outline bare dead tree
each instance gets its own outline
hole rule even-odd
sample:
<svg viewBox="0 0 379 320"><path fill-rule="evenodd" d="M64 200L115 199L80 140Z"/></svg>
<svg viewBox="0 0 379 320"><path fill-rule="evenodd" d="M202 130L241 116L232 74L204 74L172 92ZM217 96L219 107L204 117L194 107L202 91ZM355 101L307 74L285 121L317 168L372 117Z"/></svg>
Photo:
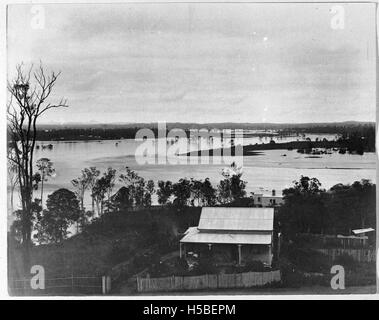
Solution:
<svg viewBox="0 0 379 320"><path fill-rule="evenodd" d="M10 186L10 202L11 210L12 214L14 210L14 192L16 187L18 183L18 166L14 163L16 162L8 160L7 170L8 172L8 182ZM13 157L15 156L11 149L8 149L8 158Z"/></svg>
<svg viewBox="0 0 379 320"><path fill-rule="evenodd" d="M17 169L17 182L19 189L22 209L21 220L22 243L26 249L31 243L31 239L33 215L32 209L33 199L33 182L34 178L33 169L34 163L33 158L37 135L37 121L45 112L51 109L63 107L68 107L66 100L62 99L56 104L49 102L48 99L60 74L53 72L46 74L41 63L37 69L32 66L26 72L22 63L16 67L16 75L14 79L8 83L7 87L9 94L7 109L8 135L8 145L12 151L8 153L8 159Z"/></svg>

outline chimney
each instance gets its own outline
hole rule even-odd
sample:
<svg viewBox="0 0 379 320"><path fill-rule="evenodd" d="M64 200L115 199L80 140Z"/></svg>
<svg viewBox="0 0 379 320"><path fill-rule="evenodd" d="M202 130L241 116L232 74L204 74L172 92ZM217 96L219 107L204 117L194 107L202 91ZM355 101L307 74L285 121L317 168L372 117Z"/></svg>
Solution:
<svg viewBox="0 0 379 320"><path fill-rule="evenodd" d="M272 191L272 196L275 196L276 194L276 192L274 188Z"/></svg>

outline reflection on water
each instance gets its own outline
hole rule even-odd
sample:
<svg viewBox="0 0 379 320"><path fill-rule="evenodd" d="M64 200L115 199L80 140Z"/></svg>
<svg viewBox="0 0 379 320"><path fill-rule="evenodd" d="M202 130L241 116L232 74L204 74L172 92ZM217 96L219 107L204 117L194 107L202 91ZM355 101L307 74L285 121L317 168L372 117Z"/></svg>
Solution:
<svg viewBox="0 0 379 320"><path fill-rule="evenodd" d="M145 179L178 181L182 177L202 179L208 177L215 186L221 178L220 172L226 164L198 164L186 165L156 164L140 165L135 161L134 153L140 142L132 140L110 140L103 141L44 142L38 142L39 145L52 144L52 148L39 148L35 154L35 159L46 157L52 161L56 170L56 176L44 184L44 199L53 191L61 187L72 189L71 180L79 176L82 169L90 166L94 166L103 171L109 166L119 170L127 166L136 171ZM314 157L294 151L280 150L263 151L260 155L243 158L243 177L247 182L247 192L268 191L273 189L280 190L291 185L292 181L304 175L318 178L326 189L338 183L348 183L365 178L375 182L376 171L375 154L366 152L363 156L333 153ZM244 144L266 143L270 141L271 137L260 138L256 137L244 138ZM333 140L335 135L308 135L314 142L315 138ZM293 137L273 137L278 142L292 141L298 139ZM92 206L88 191L85 200L85 204L88 209ZM191 141L192 147L196 147L198 141ZM14 195L14 200L17 205L18 196ZM167 142L167 145L172 145L172 142Z"/></svg>

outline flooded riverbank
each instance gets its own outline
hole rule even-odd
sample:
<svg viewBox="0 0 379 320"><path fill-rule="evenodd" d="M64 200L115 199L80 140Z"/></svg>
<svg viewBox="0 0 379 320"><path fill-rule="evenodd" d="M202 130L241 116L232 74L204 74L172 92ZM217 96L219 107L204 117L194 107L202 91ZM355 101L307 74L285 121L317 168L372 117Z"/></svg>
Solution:
<svg viewBox="0 0 379 320"><path fill-rule="evenodd" d="M209 178L215 187L222 177L220 173L228 163L214 164L205 164L198 161L193 164L149 164L139 165L134 156L136 149L141 141L126 140L114 140L101 141L49 142L53 148L40 148L36 150L35 159L44 157L48 158L53 162L56 172L55 177L51 177L44 185L44 199L47 199L47 195L59 188L65 188L72 189L71 180L79 176L83 168L93 166L103 171L109 166L120 171L127 166L136 171L144 178L153 180L157 184L157 180L169 180L174 182L183 177L201 179ZM376 182L376 158L375 153L366 153L362 155L340 154L336 152L315 157L299 153L295 150L265 150L252 157L243 157L243 178L247 183L247 192L269 192L273 189L280 191L291 185L293 180L297 179L302 175L319 178L324 188L329 188L338 183L351 183L357 180L366 179ZM90 210L91 204L89 192L87 192L85 198L85 206ZM18 196L14 195L15 206L17 206ZM116 183L115 190L122 185ZM39 142L40 146L45 142ZM157 201L154 196L153 201Z"/></svg>

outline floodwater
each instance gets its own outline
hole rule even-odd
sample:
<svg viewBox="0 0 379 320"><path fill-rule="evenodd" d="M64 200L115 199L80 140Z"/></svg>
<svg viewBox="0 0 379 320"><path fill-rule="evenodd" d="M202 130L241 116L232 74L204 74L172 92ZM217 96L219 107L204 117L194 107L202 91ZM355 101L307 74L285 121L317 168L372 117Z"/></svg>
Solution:
<svg viewBox="0 0 379 320"><path fill-rule="evenodd" d="M135 157L136 150L143 142L130 139L123 140L83 141L38 142L39 148L35 153L35 159L48 158L53 162L57 174L44 183L44 201L48 194L60 188L67 188L73 190L71 180L79 176L83 168L94 166L103 172L108 166L117 169L119 174L126 165L134 170L145 179L152 179L156 184L158 180L169 180L174 182L183 177L201 179L209 178L214 186L222 179L221 171L233 161L233 159L226 159L225 163L209 164L200 163L204 158L195 157L194 164L176 164L164 163L158 164L154 157L149 158L150 163L140 164ZM247 183L247 192L253 192L268 193L275 189L279 195L282 189L292 185L293 181L304 175L318 178L324 188L329 188L338 183L351 183L357 180L366 179L376 182L376 153L366 153L362 156L358 155L340 154L336 152L315 156L299 153L295 150L269 150L260 152L255 156L243 156L243 178ZM161 146L156 148L157 154L164 154L166 150L179 142L165 141L155 144ZM243 144L267 143L273 138L269 137L260 138L253 137L244 139ZM275 142L282 142L305 139L303 137L274 137ZM306 135L313 141L317 138L335 139L335 135ZM88 210L92 207L88 191L85 197L85 205ZM172 155L168 159L172 163L183 158ZM17 206L18 196L14 195L15 210ZM51 143L53 149L41 148ZM40 191L36 191L35 197L40 197ZM118 182L115 187L115 191L121 186ZM197 144L193 140L190 144Z"/></svg>

